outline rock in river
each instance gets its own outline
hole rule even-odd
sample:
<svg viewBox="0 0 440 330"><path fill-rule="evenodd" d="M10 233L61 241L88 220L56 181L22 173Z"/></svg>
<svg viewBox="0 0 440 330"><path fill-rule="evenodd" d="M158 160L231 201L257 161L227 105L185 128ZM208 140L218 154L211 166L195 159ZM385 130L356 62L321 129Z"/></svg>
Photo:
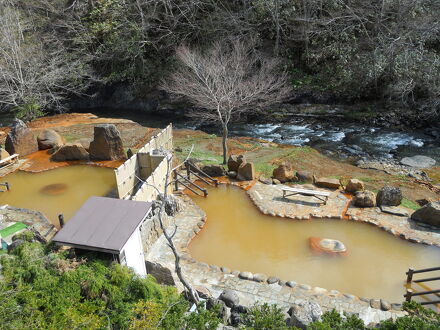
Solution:
<svg viewBox="0 0 440 330"><path fill-rule="evenodd" d="M403 166L404 165L416 168L429 168L435 165L436 161L433 159L429 157L421 155L415 155L417 156L403 158L400 162Z"/></svg>
<svg viewBox="0 0 440 330"><path fill-rule="evenodd" d="M414 212L411 216L411 219L415 220L416 221L428 224L433 226L440 227L440 202L432 202Z"/></svg>

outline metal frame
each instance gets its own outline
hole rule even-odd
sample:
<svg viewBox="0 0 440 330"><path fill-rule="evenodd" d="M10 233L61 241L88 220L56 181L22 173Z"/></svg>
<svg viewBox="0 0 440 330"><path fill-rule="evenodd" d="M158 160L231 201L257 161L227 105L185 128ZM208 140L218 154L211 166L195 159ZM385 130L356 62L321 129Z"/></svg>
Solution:
<svg viewBox="0 0 440 330"><path fill-rule="evenodd" d="M318 199L323 202L323 205L326 205L329 196L324 196L324 198L319 197L322 195L318 195L310 193L296 192L291 191L283 189L283 198L290 197L288 196L300 195L305 196L314 197ZM289 193L291 194L288 194Z"/></svg>

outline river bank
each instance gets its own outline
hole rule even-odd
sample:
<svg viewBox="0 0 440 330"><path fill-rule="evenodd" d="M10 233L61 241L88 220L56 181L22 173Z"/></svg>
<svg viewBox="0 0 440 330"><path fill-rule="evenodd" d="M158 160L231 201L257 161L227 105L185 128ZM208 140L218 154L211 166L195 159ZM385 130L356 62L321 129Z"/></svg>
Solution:
<svg viewBox="0 0 440 330"><path fill-rule="evenodd" d="M284 161L291 162L295 170L307 170L318 176L332 177L341 179L358 178L366 183L366 188L374 191L386 184L400 186L406 199L404 203L413 208L418 208L417 200L424 199L437 200L438 196L433 188L440 183L440 167L434 167L423 170L432 181L430 182L421 181L404 173L359 167L349 162L337 160L307 145L295 146L273 142L258 138L240 136L242 137L232 137L229 141L230 152L234 154L245 154L247 159L255 163L257 172L268 177L276 166ZM28 124L36 134L41 130L48 127L55 130L63 136L68 143L92 138L94 125L101 122L114 123L121 133L125 149L131 148L135 152L157 129L147 126L145 122L136 122L129 119L113 118L101 118L89 113L78 113L44 117ZM192 145L195 146L191 156L201 160L206 163L221 163L221 138L213 134L185 128L186 123L178 122L174 123L174 140L177 156L182 159L186 157ZM8 128L0 128L0 144L3 144ZM154 126L160 126L160 122L156 121ZM145 118L146 122L151 122L151 118Z"/></svg>

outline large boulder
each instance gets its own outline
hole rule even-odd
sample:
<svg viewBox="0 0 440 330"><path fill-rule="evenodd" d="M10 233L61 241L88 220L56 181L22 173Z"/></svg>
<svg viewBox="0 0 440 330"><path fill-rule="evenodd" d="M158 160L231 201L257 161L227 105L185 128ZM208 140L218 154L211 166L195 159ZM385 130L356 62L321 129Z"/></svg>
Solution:
<svg viewBox="0 0 440 330"><path fill-rule="evenodd" d="M56 131L49 129L45 129L47 130L44 130L39 134L37 138L38 146L40 150L44 150L48 149L57 148L63 145L64 144L64 140Z"/></svg>
<svg viewBox="0 0 440 330"><path fill-rule="evenodd" d="M296 176L300 182L313 182L313 174L311 172L307 171L304 171L300 170L302 171L297 171Z"/></svg>
<svg viewBox="0 0 440 330"><path fill-rule="evenodd" d="M440 227L440 202L432 202L417 210L410 216L412 220L420 222L434 226Z"/></svg>
<svg viewBox="0 0 440 330"><path fill-rule="evenodd" d="M237 174L237 178L238 180L247 181L253 180L256 178L255 171L254 163L250 162L248 163L241 164L238 170Z"/></svg>
<svg viewBox="0 0 440 330"><path fill-rule="evenodd" d="M224 302L225 303L227 307L231 308L234 306L239 304L239 298L236 292L230 289L225 289L220 295L218 299Z"/></svg>
<svg viewBox="0 0 440 330"><path fill-rule="evenodd" d="M345 192L354 193L358 191L363 191L364 189L364 185L362 181L355 179L350 179L345 189L347 191Z"/></svg>
<svg viewBox="0 0 440 330"><path fill-rule="evenodd" d="M288 182L293 180L295 178L295 172L292 167L290 163L283 163L273 170L273 178L278 180L282 183Z"/></svg>
<svg viewBox="0 0 440 330"><path fill-rule="evenodd" d="M244 155L230 155L227 164L229 172L230 171L238 172L238 170L241 164L246 163L246 159Z"/></svg>
<svg viewBox="0 0 440 330"><path fill-rule="evenodd" d="M374 207L376 198L374 193L370 191L366 190L367 191L360 191L356 192L354 197L353 198L353 203L355 206L364 208L369 207Z"/></svg>
<svg viewBox="0 0 440 330"><path fill-rule="evenodd" d="M0 149L0 160L2 160L8 158L10 155L5 149L1 148Z"/></svg>
<svg viewBox="0 0 440 330"><path fill-rule="evenodd" d="M16 118L13 123L11 131L8 134L5 143L5 148L7 152L11 155L15 154L19 154L20 156L24 156L32 153L38 151L38 146L37 141L32 131L28 128L24 122Z"/></svg>
<svg viewBox="0 0 440 330"><path fill-rule="evenodd" d="M339 189L340 185L340 181L338 179L330 178L318 178L315 180L315 184L320 187L332 189Z"/></svg>
<svg viewBox="0 0 440 330"><path fill-rule="evenodd" d="M309 324L313 322L321 320L321 317L323 313L321 308L319 304L311 301L304 301L294 305L289 309L288 314L291 316L287 325L297 327L302 329L306 329Z"/></svg>
<svg viewBox="0 0 440 330"><path fill-rule="evenodd" d="M376 197L376 201L378 206L384 205L389 206L399 206L403 198L403 196L401 190L397 187L385 186L379 190Z"/></svg>
<svg viewBox="0 0 440 330"><path fill-rule="evenodd" d="M121 138L120 133L117 129L115 125L111 124L101 124L94 127L94 140L90 144L89 150L90 154L90 158L94 160L117 160L125 158L125 155Z"/></svg>
<svg viewBox="0 0 440 330"><path fill-rule="evenodd" d="M429 157L421 155L415 155L417 156L403 158L400 162L403 165L412 167L417 168L429 168L435 165L436 161L433 159Z"/></svg>
<svg viewBox="0 0 440 330"><path fill-rule="evenodd" d="M207 165L201 168L202 172L206 173L208 176L215 177L225 176L226 174L226 172L223 166L221 165L216 165L212 164L214 165Z"/></svg>
<svg viewBox="0 0 440 330"><path fill-rule="evenodd" d="M51 160L54 161L67 161L84 160L88 160L89 158L89 154L81 144L77 143L75 144L66 144L62 146L51 156Z"/></svg>

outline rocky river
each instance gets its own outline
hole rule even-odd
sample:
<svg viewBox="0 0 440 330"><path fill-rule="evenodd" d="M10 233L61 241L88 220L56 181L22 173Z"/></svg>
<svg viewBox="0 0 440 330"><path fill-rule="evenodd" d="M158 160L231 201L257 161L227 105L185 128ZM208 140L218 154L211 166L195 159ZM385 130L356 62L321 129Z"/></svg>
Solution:
<svg viewBox="0 0 440 330"><path fill-rule="evenodd" d="M418 155L429 157L440 163L440 130L435 128L413 129L415 130L391 128L347 121L337 117L333 118L331 112L326 117L315 117L309 116L291 117L287 120L269 123L230 123L230 136L246 136L260 138L273 142L301 146L310 146L317 149L326 154L335 158L356 161L379 161L393 163L398 163L403 158ZM99 109L95 111L86 110L100 116L121 117L133 120L145 126L156 127L165 127L171 120L176 128L199 129L209 133L219 133L218 127L194 119L183 117L174 118L167 116L166 117L139 111L121 111ZM0 126L8 125L13 117L9 115L0 115Z"/></svg>

